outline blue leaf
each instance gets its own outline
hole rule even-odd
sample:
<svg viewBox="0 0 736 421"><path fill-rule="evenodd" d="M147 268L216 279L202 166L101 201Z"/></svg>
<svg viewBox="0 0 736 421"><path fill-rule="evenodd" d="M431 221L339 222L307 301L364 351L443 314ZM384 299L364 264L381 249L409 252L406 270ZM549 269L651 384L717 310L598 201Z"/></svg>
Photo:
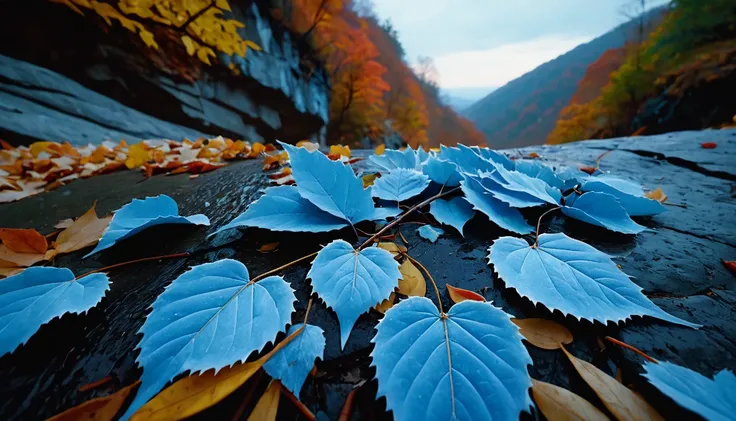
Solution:
<svg viewBox="0 0 736 421"><path fill-rule="evenodd" d="M424 225L417 229L419 235L423 238L433 243L436 242L440 235L444 234L444 231L440 228L434 227L430 225Z"/></svg>
<svg viewBox="0 0 736 421"><path fill-rule="evenodd" d="M280 142L289 155L294 178L300 195L324 211L343 219L353 224L366 220L371 220L374 216L374 204L369 190L364 189L362 180L355 175L351 167L336 161L332 161L325 155L318 151L310 152L304 148L299 148Z"/></svg>
<svg viewBox="0 0 736 421"><path fill-rule="evenodd" d="M559 190L552 187L542 180L537 178L533 178L527 175L517 171L511 171L499 166L496 170L495 174L490 175L494 180L500 183L508 190L525 193L545 202L554 205L558 205L561 200L561 194Z"/></svg>
<svg viewBox="0 0 736 421"><path fill-rule="evenodd" d="M561 190L565 190L570 189L576 186L581 184L590 177L590 175L576 168L563 166L556 171L556 175L558 179L562 180L564 184Z"/></svg>
<svg viewBox="0 0 736 421"><path fill-rule="evenodd" d="M426 175L435 183L449 187L454 187L459 185L462 178L458 171L457 166L451 162L439 159L433 156L430 156L423 166L422 171Z"/></svg>
<svg viewBox="0 0 736 421"><path fill-rule="evenodd" d="M647 362L644 366L646 372L643 375L648 381L663 393L672 399L679 405L693 412L710 421L731 421L736 411L736 376L730 371L725 369L716 374L712 380L692 370L669 362L651 363Z"/></svg>
<svg viewBox="0 0 736 421"><path fill-rule="evenodd" d="M479 171L485 171L490 172L496 169L496 165L477 154L471 149L467 147L446 147L443 145L440 153L439 158L454 163L460 171L472 174L475 174Z"/></svg>
<svg viewBox="0 0 736 421"><path fill-rule="evenodd" d="M417 163L417 168L418 168L422 165L424 165L431 155L421 146L420 146L416 149Z"/></svg>
<svg viewBox="0 0 736 421"><path fill-rule="evenodd" d="M460 149L469 149L478 155L487 160L503 166L505 169L512 170L515 168L515 163L505 155L501 153L491 149L487 148L481 148L477 146L472 146L469 148L466 146L461 144L457 144Z"/></svg>
<svg viewBox="0 0 736 421"><path fill-rule="evenodd" d="M91 274L76 280L71 270L65 268L45 267L31 267L16 275L0 280L0 356L13 351L20 345L25 344L32 335L44 324L67 313L81 314L97 305L109 289L110 282L106 274L100 273Z"/></svg>
<svg viewBox="0 0 736 421"><path fill-rule="evenodd" d="M397 168L375 180L372 191L372 196L377 198L399 202L409 199L421 193L429 184L429 178L425 175L415 170L411 170L402 168Z"/></svg>
<svg viewBox="0 0 736 421"><path fill-rule="evenodd" d="M557 177L551 168L543 163L535 160L515 160L515 170L531 177L540 179L552 187L560 190L564 188L564 181Z"/></svg>
<svg viewBox="0 0 736 421"><path fill-rule="evenodd" d="M495 198L505 203L514 208L525 208L546 205L546 201L524 191L509 190L502 181L496 181L502 179L497 172L489 173L485 172L478 176L473 176L465 173L465 176L472 179L477 182L489 193Z"/></svg>
<svg viewBox="0 0 736 421"><path fill-rule="evenodd" d="M348 243L342 240L335 240L321 250L313 262L307 277L311 278L313 289L325 303L337 313L341 334L341 347L344 348L351 331L359 316L387 298L398 285L398 281L402 276L398 269L399 265L390 252L376 247L372 247L357 251Z"/></svg>
<svg viewBox="0 0 736 421"><path fill-rule="evenodd" d="M463 197L455 197L449 200L436 200L430 204L430 212L437 221L443 224L453 226L462 236L464 226L472 217L474 213L472 205L467 202Z"/></svg>
<svg viewBox="0 0 736 421"><path fill-rule="evenodd" d="M382 221L388 219L386 218L395 217L400 214L402 210L398 208L386 207L388 208L375 208L373 216L371 218L372 221Z"/></svg>
<svg viewBox="0 0 736 421"><path fill-rule="evenodd" d="M137 360L143 368L142 382L134 400L121 419L126 420L139 408L155 395L174 377L189 370L193 374L212 369L216 371L246 359L254 351L259 351L290 323L290 318L296 298L288 283L278 276L272 276L255 283L251 283L247 268L240 262L228 258L215 262L196 266L178 277L153 303L152 310L139 332L144 335L138 346L142 350Z"/></svg>
<svg viewBox="0 0 736 421"><path fill-rule="evenodd" d="M142 200L136 199L116 211L110 224L93 251L83 257L88 257L112 246L118 242L130 237L150 227L163 224L192 224L209 226L210 222L206 215L198 214L186 217L180 216L176 202L168 196L164 195L149 197Z"/></svg>
<svg viewBox="0 0 736 421"><path fill-rule="evenodd" d="M489 193L485 189L478 181L466 176L461 183L461 188L465 195L465 199L476 209L487 215L490 220L500 227L519 234L526 234L535 230L528 224L518 210L511 207L507 204L495 198Z"/></svg>
<svg viewBox="0 0 736 421"><path fill-rule="evenodd" d="M526 368L533 363L515 326L508 315L488 302L464 301L453 306L445 315L441 314L429 299L422 297L412 297L402 301L386 312L385 317L378 323L376 336L372 340L375 345L372 356L378 382L378 396L386 396L387 409L392 411L396 421L415 420L445 421L450 420L518 420L521 411L527 411L531 405L528 390L532 385Z"/></svg>
<svg viewBox="0 0 736 421"><path fill-rule="evenodd" d="M572 194L566 198L566 204L562 209L563 214L569 217L576 219L617 232L628 234L637 234L648 229L640 225L632 220L615 197L605 193L589 192L579 196Z"/></svg>
<svg viewBox="0 0 736 421"><path fill-rule="evenodd" d="M581 186L581 190L586 191L606 193L616 197L621 205L630 216L642 216L655 215L666 211L667 210L660 202L648 198L644 196L644 191L640 186L625 180L607 176L602 176L598 177L591 177Z"/></svg>
<svg viewBox="0 0 736 421"><path fill-rule="evenodd" d="M316 358L323 358L325 345L324 331L319 327L307 324L304 331L296 337L266 362L262 368L272 377L280 380L282 384L298 398L303 384L314 365ZM287 336L299 329L304 324L298 324L290 327Z"/></svg>
<svg viewBox="0 0 736 421"><path fill-rule="evenodd" d="M586 244L560 233L539 235L538 247L530 246L523 238L503 237L495 241L489 250L489 261L494 265L494 269L508 286L517 290L521 296L528 298L535 304L540 302L552 311L558 310L564 314L605 324L610 321L618 323L634 316L651 316L674 323L695 328L700 326L673 316L663 311L641 293L641 288L632 282L626 274L619 270L609 256Z"/></svg>
<svg viewBox="0 0 736 421"><path fill-rule="evenodd" d="M386 149L383 155L371 155L369 158L372 162L381 168L385 171L391 171L398 168L409 169L417 169L420 167L420 163L414 150L410 148L407 148L402 151Z"/></svg>
<svg viewBox="0 0 736 421"><path fill-rule="evenodd" d="M346 221L321 210L299 194L297 187L291 186L278 186L265 189L263 196L249 206L247 210L211 235L218 233L225 230L241 226L246 227L254 227L277 231L302 232L324 232L339 229L349 225Z"/></svg>

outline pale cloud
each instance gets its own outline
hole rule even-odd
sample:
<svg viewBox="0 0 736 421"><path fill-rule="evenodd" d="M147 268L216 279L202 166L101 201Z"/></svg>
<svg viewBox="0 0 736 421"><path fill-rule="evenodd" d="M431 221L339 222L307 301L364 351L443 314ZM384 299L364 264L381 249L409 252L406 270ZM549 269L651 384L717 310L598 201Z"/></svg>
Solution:
<svg viewBox="0 0 736 421"><path fill-rule="evenodd" d="M569 51L579 45L590 41L594 36L573 36L549 35L526 41L506 44L484 50L454 52L435 57L434 61L439 74L440 84L443 88L458 88L486 86L491 87L499 87L546 62L551 60Z"/></svg>

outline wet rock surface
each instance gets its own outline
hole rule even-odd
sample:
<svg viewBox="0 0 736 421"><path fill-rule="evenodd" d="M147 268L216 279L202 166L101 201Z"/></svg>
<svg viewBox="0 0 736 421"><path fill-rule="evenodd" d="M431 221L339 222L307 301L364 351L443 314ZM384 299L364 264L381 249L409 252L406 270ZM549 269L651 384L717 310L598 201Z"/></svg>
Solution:
<svg viewBox="0 0 736 421"><path fill-rule="evenodd" d="M652 229L637 236L619 235L552 213L541 226L544 232L564 232L610 254L656 304L676 316L704 325L699 331L649 318L637 318L618 326L579 321L531 304L499 280L487 262L487 249L497 237L509 235L478 215L466 226L464 239L450 228L434 245L418 236L415 224L402 225L401 231L409 243L408 253L427 267L438 283L444 305L451 306L444 287L445 283L475 291L516 317L542 317L564 324L576 336L568 350L614 376L620 368L625 384L634 386L666 419L682 419L684 412L641 378L642 357L604 341L605 335L620 339L658 359L672 361L709 376L724 368L736 369L736 278L724 268L719 259L736 260L736 208L732 170L722 158L736 151L736 131L715 131L698 134L720 144L716 150L702 151L694 133L577 143L561 147L529 147L519 153L537 152L552 165L592 165L604 150L616 149L601 159L600 169L642 183L647 189L662 188L672 204L664 214L636 220ZM10 420L41 420L97 396L106 395L135 380L142 374L135 361L140 336L136 334L158 293L190 266L225 258L234 258L246 264L252 277L312 252L338 237L357 242L351 229L325 234L282 234L253 229L223 233L208 239L206 235L242 212L268 183L257 161L243 161L190 180L186 175L147 178L131 170L84 180L0 208L1 226L31 228L49 234L58 220L81 215L97 200L98 213L111 212L133 199L164 193L178 201L181 214L205 213L212 220L212 227L155 226L89 259L81 260L87 249L57 258L53 265L68 268L78 274L107 265L149 256L189 251L191 257L139 263L109 271L112 287L100 304L84 315L66 315L43 326L31 339L12 354L0 358L0 418ZM376 384L370 364L371 340L381 315L372 311L360 317L344 350L340 350L337 317L316 299L308 322L324 328L327 340L324 361L317 362L317 376L308 379L299 398L321 419L337 419L347 394L363 380L367 380L357 394L353 420L390 419L383 399L375 400ZM566 387L603 408L560 351L545 351L526 344L535 364L528 370L534 378ZM259 391L267 385L267 375L246 385L195 419L229 419L254 383ZM296 291L298 301L293 321L302 320L311 289L305 278L310 264L302 263L281 272ZM282 398L279 419L299 419L300 415L288 400ZM114 380L96 389L79 393L79 387L110 375ZM264 255L256 250L261 244L280 242L278 251ZM427 297L437 300L433 288L428 288ZM725 166L707 169L719 161ZM542 418L537 413L522 418ZM676 155L667 155L670 146Z"/></svg>

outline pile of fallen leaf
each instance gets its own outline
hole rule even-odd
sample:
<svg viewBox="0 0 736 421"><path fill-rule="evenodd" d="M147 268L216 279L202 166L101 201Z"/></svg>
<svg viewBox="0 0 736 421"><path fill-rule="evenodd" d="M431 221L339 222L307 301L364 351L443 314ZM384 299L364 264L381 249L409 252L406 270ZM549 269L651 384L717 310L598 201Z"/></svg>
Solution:
<svg viewBox="0 0 736 421"><path fill-rule="evenodd" d="M278 169L284 167L281 171L266 174L273 184L280 185L291 185L295 184L291 168L286 166L290 162L287 151L277 150L275 148L265 152L263 171L269 171ZM361 158L353 158L349 146L337 145L331 145L327 156L334 161L340 161L348 164L352 164L361 160ZM304 140L296 143L296 147L303 147L310 151L315 151L319 150L319 144ZM386 146L382 145L375 151L384 150Z"/></svg>
<svg viewBox="0 0 736 421"><path fill-rule="evenodd" d="M188 173L195 177L199 174L217 169L236 159L251 159L276 150L275 146L217 137L212 139L185 140L181 142L170 140L146 140L129 146L123 139L118 143L106 141L99 145L75 147L68 143L37 142L27 146L14 147L0 139L0 203L12 202L42 192L52 190L75 180L124 169L140 169L147 176L163 173L173 174Z"/></svg>

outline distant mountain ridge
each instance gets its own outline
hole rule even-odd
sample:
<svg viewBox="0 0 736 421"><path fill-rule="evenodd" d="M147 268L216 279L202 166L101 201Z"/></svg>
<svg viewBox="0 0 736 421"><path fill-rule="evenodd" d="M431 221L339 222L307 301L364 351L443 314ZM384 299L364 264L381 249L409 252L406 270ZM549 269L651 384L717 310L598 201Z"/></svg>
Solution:
<svg viewBox="0 0 736 421"><path fill-rule="evenodd" d="M501 87L462 111L488 138L488 146L496 148L513 148L545 143L548 135L554 128L561 109L569 103L589 65L596 61L605 51L614 48L621 48L629 41L635 39L639 22L637 18L617 27L601 36L566 53L542 65ZM646 12L645 17L648 27L661 18L665 7L659 7Z"/></svg>

